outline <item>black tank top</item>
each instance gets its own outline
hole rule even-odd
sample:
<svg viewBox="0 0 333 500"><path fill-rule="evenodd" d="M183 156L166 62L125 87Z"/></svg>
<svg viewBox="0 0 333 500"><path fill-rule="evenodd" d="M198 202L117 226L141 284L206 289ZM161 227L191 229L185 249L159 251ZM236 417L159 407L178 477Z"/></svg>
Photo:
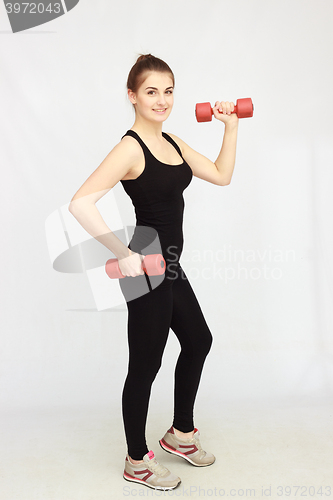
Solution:
<svg viewBox="0 0 333 500"><path fill-rule="evenodd" d="M128 130L124 136L129 135L135 138L142 147L145 158L145 167L142 173L135 179L121 180L124 189L131 199L135 209L136 219L136 225L133 236L128 247L133 251L145 255L157 253L162 253L167 265L165 276L166 280L172 280L175 274L183 248L183 233L182 229L183 221L184 204L183 192L192 180L193 174L191 169L182 156L180 148L168 134L162 132L162 136L173 145L183 160L179 165L170 165L157 160L136 132Z"/></svg>

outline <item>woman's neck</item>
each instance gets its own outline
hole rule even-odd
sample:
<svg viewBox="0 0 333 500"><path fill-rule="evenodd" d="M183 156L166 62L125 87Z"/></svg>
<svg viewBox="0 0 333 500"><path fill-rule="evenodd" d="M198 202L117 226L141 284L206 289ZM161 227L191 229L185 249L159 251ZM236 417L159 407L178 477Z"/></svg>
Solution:
<svg viewBox="0 0 333 500"><path fill-rule="evenodd" d="M135 131L142 137L153 140L162 140L162 128L163 122L154 122L137 117L136 118L134 123L131 128Z"/></svg>

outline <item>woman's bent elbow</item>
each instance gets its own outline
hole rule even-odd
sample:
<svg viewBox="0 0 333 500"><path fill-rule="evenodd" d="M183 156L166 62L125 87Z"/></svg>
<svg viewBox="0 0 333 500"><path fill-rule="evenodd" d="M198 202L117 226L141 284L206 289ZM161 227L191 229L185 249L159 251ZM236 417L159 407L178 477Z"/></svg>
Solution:
<svg viewBox="0 0 333 500"><path fill-rule="evenodd" d="M72 201L71 201L68 206L68 209L71 214L74 215L74 205Z"/></svg>

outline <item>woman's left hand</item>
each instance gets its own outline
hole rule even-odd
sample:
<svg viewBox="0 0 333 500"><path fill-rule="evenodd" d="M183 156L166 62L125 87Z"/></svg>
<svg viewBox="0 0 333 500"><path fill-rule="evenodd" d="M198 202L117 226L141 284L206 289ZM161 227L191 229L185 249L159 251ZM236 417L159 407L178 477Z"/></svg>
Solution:
<svg viewBox="0 0 333 500"><path fill-rule="evenodd" d="M232 113L234 110L235 106L233 102L216 101L214 106L213 109L212 107L215 118L225 123L226 124L233 123L237 123L238 121L238 117L236 113ZM220 111L218 110L222 110L222 114Z"/></svg>

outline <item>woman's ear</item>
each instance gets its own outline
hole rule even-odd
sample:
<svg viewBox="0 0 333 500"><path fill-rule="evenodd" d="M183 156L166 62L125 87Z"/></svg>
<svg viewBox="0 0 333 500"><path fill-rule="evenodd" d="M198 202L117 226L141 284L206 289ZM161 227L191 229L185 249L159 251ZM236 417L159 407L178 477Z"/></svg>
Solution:
<svg viewBox="0 0 333 500"><path fill-rule="evenodd" d="M128 97L130 101L132 104L136 104L136 98L135 94L132 90L128 89Z"/></svg>

